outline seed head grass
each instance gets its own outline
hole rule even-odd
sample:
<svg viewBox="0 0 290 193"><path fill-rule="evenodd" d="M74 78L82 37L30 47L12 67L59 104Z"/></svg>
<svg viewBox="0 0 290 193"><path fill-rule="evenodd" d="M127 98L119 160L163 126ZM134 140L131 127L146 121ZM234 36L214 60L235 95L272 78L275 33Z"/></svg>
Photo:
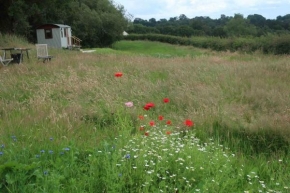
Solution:
<svg viewBox="0 0 290 193"><path fill-rule="evenodd" d="M118 46L118 53L83 53L72 51L49 49L49 54L55 56L51 62L43 63L35 58L36 52L33 48L30 52L31 59L24 58L24 63L20 65L14 64L0 69L0 142L0 178L3 183L0 190L6 192L97 192L180 192L288 192L290 187L289 165L290 121L290 66L289 57L256 54L250 55L235 53L219 53L205 50L175 47L180 50L186 49L185 54L173 55L168 47L168 57L158 57L158 48L155 55L146 51L153 44L146 42L133 42L146 45L135 45L136 49L144 49L144 54L124 50L133 54L122 54L122 48L132 44L132 42L121 42ZM155 105L147 110L142 108L150 103ZM117 72L122 72L122 77L114 77ZM133 105L129 107L124 104L131 101ZM186 54L195 51L200 54ZM163 47L170 45L158 43ZM193 121L187 126L183 123ZM167 104L163 99L170 99Z"/></svg>

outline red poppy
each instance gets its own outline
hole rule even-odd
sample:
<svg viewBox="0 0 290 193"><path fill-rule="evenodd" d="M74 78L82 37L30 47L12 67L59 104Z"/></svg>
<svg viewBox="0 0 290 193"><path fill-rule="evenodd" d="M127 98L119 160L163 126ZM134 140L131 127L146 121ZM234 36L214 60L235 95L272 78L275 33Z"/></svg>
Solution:
<svg viewBox="0 0 290 193"><path fill-rule="evenodd" d="M115 77L122 77L123 75L123 73L119 72L117 73L115 73Z"/></svg>
<svg viewBox="0 0 290 193"><path fill-rule="evenodd" d="M191 120L187 120L183 123L189 127L194 125L194 124Z"/></svg>
<svg viewBox="0 0 290 193"><path fill-rule="evenodd" d="M144 117L140 115L139 118L139 119L143 120L144 118Z"/></svg>
<svg viewBox="0 0 290 193"><path fill-rule="evenodd" d="M167 131L166 134L169 135L172 133L169 131Z"/></svg>
<svg viewBox="0 0 290 193"><path fill-rule="evenodd" d="M149 136L149 133L147 132L145 132L145 136Z"/></svg>
<svg viewBox="0 0 290 193"><path fill-rule="evenodd" d="M169 103L169 99L167 98L165 98L163 99L164 103Z"/></svg>
<svg viewBox="0 0 290 193"><path fill-rule="evenodd" d="M172 124L171 123L171 121L169 120L165 123L168 125Z"/></svg>
<svg viewBox="0 0 290 193"><path fill-rule="evenodd" d="M142 107L146 110L149 110L151 108L147 106Z"/></svg>
<svg viewBox="0 0 290 193"><path fill-rule="evenodd" d="M159 116L159 120L163 121L162 120L165 118L163 116Z"/></svg>
<svg viewBox="0 0 290 193"><path fill-rule="evenodd" d="M143 108L146 110L148 110L152 107L154 107L156 106L152 103L147 103Z"/></svg>
<svg viewBox="0 0 290 193"><path fill-rule="evenodd" d="M139 129L140 131L144 130L144 127L140 127Z"/></svg>
<svg viewBox="0 0 290 193"><path fill-rule="evenodd" d="M155 125L154 121L150 121L149 125L150 123L150 126L154 126Z"/></svg>
<svg viewBox="0 0 290 193"><path fill-rule="evenodd" d="M156 106L152 103L148 103L144 106L148 106L149 108L154 107Z"/></svg>

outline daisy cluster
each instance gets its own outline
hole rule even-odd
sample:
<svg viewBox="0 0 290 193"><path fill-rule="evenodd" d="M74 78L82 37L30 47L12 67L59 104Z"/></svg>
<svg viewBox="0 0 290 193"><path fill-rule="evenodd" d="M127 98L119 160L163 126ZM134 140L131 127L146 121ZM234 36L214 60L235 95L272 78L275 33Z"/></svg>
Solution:
<svg viewBox="0 0 290 193"><path fill-rule="evenodd" d="M243 187L251 192L283 192L270 189L266 185L255 172L247 173L243 165L239 168L235 167L237 161L235 154L231 154L229 150L221 145L216 145L212 139L210 143L202 143L195 135L193 131L186 130L181 131L165 124L160 126L156 125L147 129L145 133L150 133L144 136L142 131L131 139L127 139L127 143L119 149L120 158L116 164L117 169L116 174L120 175L120 179L127 183L131 180L140 187L139 191L146 192L230 192L236 188L233 187ZM167 132L170 127L172 131L169 135ZM118 140L123 140L121 135Z"/></svg>

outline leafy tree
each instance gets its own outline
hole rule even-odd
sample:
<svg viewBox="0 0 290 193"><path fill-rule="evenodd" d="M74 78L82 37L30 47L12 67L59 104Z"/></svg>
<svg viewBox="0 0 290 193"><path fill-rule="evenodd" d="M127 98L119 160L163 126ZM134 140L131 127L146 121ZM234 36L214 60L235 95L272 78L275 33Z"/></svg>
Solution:
<svg viewBox="0 0 290 193"><path fill-rule="evenodd" d="M186 15L182 14L179 16L179 23L178 21L179 25L189 25L190 21L190 20Z"/></svg>
<svg viewBox="0 0 290 193"><path fill-rule="evenodd" d="M249 23L254 25L258 27L264 27L266 23L266 17L265 19L262 15L254 14L255 15L250 15L246 18L249 20Z"/></svg>
<svg viewBox="0 0 290 193"><path fill-rule="evenodd" d="M178 27L177 31L177 35L179 36L188 37L192 36L194 32L192 28L188 26L182 26Z"/></svg>
<svg viewBox="0 0 290 193"><path fill-rule="evenodd" d="M188 17L186 15L182 14L179 16L179 20L188 20Z"/></svg>
<svg viewBox="0 0 290 193"><path fill-rule="evenodd" d="M149 24L151 27L155 27L157 22L156 23L156 19L155 18L151 18L150 20L149 18Z"/></svg>
<svg viewBox="0 0 290 193"><path fill-rule="evenodd" d="M223 27L216 27L213 31L212 35L215 36L223 38L227 37L227 33L224 29Z"/></svg>
<svg viewBox="0 0 290 193"><path fill-rule="evenodd" d="M257 33L256 27L248 22L248 21L243 18L243 15L239 14L235 14L234 18L233 18L226 24L225 29L228 35L231 36L244 36L251 35L255 36Z"/></svg>
<svg viewBox="0 0 290 193"><path fill-rule="evenodd" d="M281 22L276 22L278 21L268 19L267 21L266 19L266 25L272 30L283 30L283 28L281 24Z"/></svg>
<svg viewBox="0 0 290 193"><path fill-rule="evenodd" d="M174 22L178 20L178 17L171 17L169 20L170 22Z"/></svg>
<svg viewBox="0 0 290 193"><path fill-rule="evenodd" d="M165 19L160 19L158 22L159 25L167 25L168 23L169 22Z"/></svg>
<svg viewBox="0 0 290 193"><path fill-rule="evenodd" d="M121 33L125 30L127 23L126 19L123 16L123 10L119 10L113 5L106 0L93 1L89 0L83 0L80 8L78 2L71 3L70 9L72 10L70 16L69 20L74 22L69 22L73 29L76 36L83 40L84 45L91 47L98 45L99 46L106 46L111 44L115 41L121 38ZM122 7L118 8L122 9Z"/></svg>
<svg viewBox="0 0 290 193"><path fill-rule="evenodd" d="M195 36L205 36L206 35L204 31L202 30L193 30L193 31L192 35Z"/></svg>
<svg viewBox="0 0 290 193"><path fill-rule="evenodd" d="M71 25L74 34L83 40L83 46L103 46L108 45L120 38L123 31L127 26L127 20L125 17L125 12L123 6L115 6L111 0L47 0L43 1L29 0L6 0L5 2L1 2L0 13L1 18L0 23L1 28L0 32L9 33L13 33L28 37L32 41L36 41L35 32L37 26L47 23L54 23Z"/></svg>
<svg viewBox="0 0 290 193"><path fill-rule="evenodd" d="M196 19L192 19L190 23L190 26L195 30L202 30L204 25L202 21Z"/></svg>
<svg viewBox="0 0 290 193"><path fill-rule="evenodd" d="M162 26L158 27L158 29L160 32L160 33L168 35L177 35L176 32L176 28L172 26L166 25L168 26Z"/></svg>
<svg viewBox="0 0 290 193"><path fill-rule="evenodd" d="M144 26L150 26L149 22L146 20L144 20L140 18L135 18L133 22L135 24L140 24Z"/></svg>
<svg viewBox="0 0 290 193"><path fill-rule="evenodd" d="M151 33L160 33L160 31L154 27L148 27L141 24L135 24L127 31L130 33L146 34Z"/></svg>

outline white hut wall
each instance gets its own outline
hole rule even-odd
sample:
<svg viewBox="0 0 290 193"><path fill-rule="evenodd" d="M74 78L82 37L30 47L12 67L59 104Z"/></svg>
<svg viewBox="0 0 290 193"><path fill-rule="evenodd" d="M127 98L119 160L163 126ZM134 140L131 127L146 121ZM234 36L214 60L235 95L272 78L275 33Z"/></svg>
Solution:
<svg viewBox="0 0 290 193"><path fill-rule="evenodd" d="M60 28L52 28L52 38L50 39L45 39L45 30L43 29L39 29L37 30L37 34L38 44L46 44L50 47L60 48L62 47L61 42Z"/></svg>
<svg viewBox="0 0 290 193"><path fill-rule="evenodd" d="M65 35L66 33L65 32L66 28L60 28L60 32L61 42L61 46L67 48L68 46L68 39Z"/></svg>

